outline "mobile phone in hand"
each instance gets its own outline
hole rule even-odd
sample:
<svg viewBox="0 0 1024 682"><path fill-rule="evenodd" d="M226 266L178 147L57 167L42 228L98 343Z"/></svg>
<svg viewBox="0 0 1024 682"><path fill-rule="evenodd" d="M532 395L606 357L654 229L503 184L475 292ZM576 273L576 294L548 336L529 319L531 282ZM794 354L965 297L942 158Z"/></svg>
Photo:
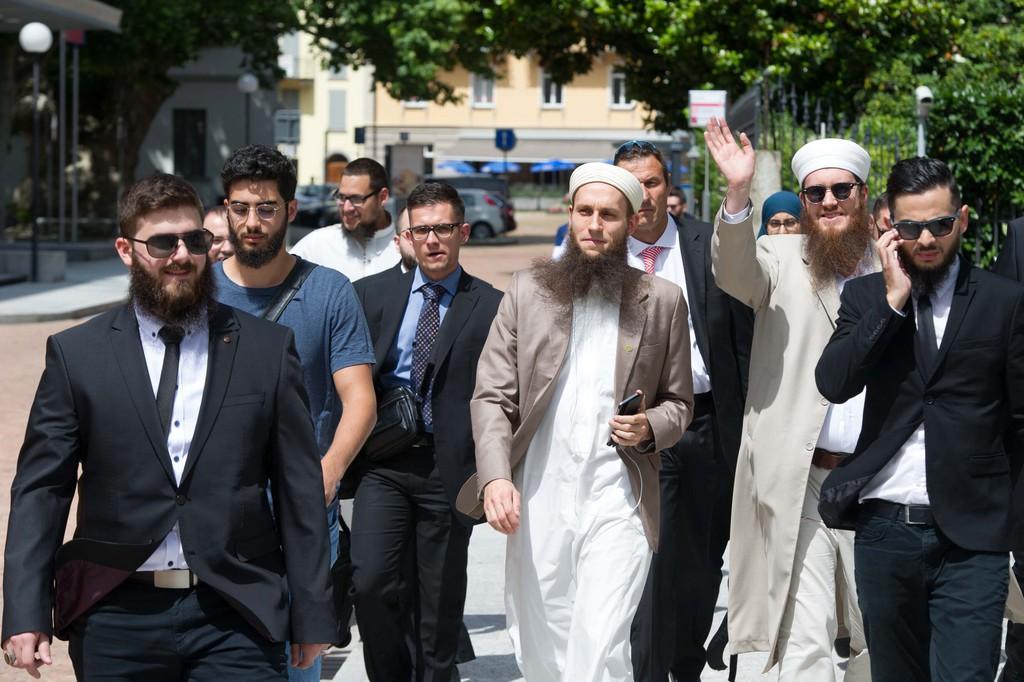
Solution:
<svg viewBox="0 0 1024 682"><path fill-rule="evenodd" d="M637 414L641 405L643 394L640 392L635 392L634 394L620 402L617 406L616 415L629 416ZM615 441L610 437L607 443L610 448L615 446Z"/></svg>

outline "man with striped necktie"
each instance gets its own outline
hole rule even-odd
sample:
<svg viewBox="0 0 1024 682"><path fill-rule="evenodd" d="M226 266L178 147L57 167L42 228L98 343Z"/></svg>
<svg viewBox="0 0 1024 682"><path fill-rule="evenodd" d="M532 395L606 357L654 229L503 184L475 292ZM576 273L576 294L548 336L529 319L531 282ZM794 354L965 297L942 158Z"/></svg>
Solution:
<svg viewBox="0 0 1024 682"><path fill-rule="evenodd" d="M629 171L643 186L644 199L639 211L639 225L627 241L629 265L679 285L688 303L691 364L695 404L693 423L680 442L660 453L661 520L660 543L633 626L632 641L635 680L663 682L670 672L680 682L698 681L706 661L704 644L710 630L722 574L722 559L728 538L732 482L740 436L753 318L752 311L716 287L711 269L710 249L712 226L696 220L670 217L668 210L670 187L668 170L658 148L646 141L630 141L619 147L613 163Z"/></svg>

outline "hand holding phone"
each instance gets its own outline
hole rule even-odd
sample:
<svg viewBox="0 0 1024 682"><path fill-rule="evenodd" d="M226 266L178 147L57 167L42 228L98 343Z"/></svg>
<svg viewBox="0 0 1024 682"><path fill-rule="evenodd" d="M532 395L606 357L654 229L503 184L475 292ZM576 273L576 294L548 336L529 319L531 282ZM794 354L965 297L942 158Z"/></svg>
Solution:
<svg viewBox="0 0 1024 682"><path fill-rule="evenodd" d="M617 405L616 416L632 416L640 412L643 403L644 393L638 390L632 395L623 400ZM606 444L610 447L614 447L616 443L610 436Z"/></svg>

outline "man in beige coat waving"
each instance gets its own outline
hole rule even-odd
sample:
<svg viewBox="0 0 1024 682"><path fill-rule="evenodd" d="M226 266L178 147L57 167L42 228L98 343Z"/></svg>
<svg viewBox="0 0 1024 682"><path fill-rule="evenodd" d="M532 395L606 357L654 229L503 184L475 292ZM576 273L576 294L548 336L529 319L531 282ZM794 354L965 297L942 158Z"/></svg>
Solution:
<svg viewBox="0 0 1024 682"><path fill-rule="evenodd" d="M861 147L847 140L823 139L810 142L794 155L792 166L801 186L802 234L765 237L755 242L749 189L754 173L754 150L744 134L738 144L723 121L712 121L704 137L729 189L716 221L711 253L716 282L724 291L753 308L755 317L748 393L733 498L730 556L729 632L731 652L768 651L767 669L778 664L781 680L835 681L836 675L831 646L837 631L837 602L851 634L851 655L845 680L869 680L869 667L854 583L853 533L826 528L816 510L822 480L855 447L861 424L863 393L843 404L831 404L816 390L814 367L834 329L841 289L849 279L877 270L866 209L870 157Z"/></svg>

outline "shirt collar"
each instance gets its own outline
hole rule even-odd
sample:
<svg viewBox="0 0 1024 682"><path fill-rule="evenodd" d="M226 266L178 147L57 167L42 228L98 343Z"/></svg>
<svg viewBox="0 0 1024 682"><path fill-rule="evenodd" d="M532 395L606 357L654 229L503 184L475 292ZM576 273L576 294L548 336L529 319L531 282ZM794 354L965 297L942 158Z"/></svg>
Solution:
<svg viewBox="0 0 1024 682"><path fill-rule="evenodd" d="M627 243L630 253L638 257L643 249L652 246L657 246L666 249L671 249L676 247L677 241L678 230L674 222L666 214L666 226L658 240L652 244L645 243L632 236L628 237Z"/></svg>
<svg viewBox="0 0 1024 682"><path fill-rule="evenodd" d="M415 268L411 291L417 291L427 284L437 284L443 287L447 293L454 297L456 292L458 283L463 271L460 264L454 272L439 282L433 282L424 276L422 271L419 267Z"/></svg>
<svg viewBox="0 0 1024 682"><path fill-rule="evenodd" d="M140 331L143 336L155 337L163 327L168 324L141 308L137 303L133 303L134 311L139 325ZM186 335L190 335L196 332L204 331L207 327L207 313L204 308L204 312L197 316L195 322L191 325L185 328Z"/></svg>

